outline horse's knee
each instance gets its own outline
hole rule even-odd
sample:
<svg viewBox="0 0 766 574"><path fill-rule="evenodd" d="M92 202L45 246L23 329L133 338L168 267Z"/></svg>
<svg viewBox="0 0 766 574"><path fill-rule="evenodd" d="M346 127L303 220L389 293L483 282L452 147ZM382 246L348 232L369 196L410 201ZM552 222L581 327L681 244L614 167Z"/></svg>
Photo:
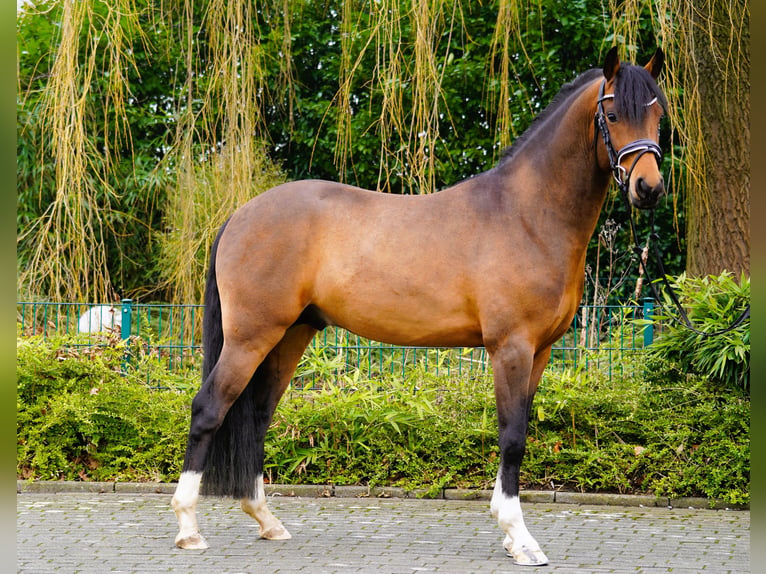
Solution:
<svg viewBox="0 0 766 574"><path fill-rule="evenodd" d="M506 495L518 495L519 489L519 476L521 464L525 451L526 433L518 429L511 431L509 428L500 434L500 465L498 477L498 488Z"/></svg>
<svg viewBox="0 0 766 574"><path fill-rule="evenodd" d="M526 428L506 428L500 435L499 443L501 454L501 460L508 464L520 463L525 452L526 444Z"/></svg>

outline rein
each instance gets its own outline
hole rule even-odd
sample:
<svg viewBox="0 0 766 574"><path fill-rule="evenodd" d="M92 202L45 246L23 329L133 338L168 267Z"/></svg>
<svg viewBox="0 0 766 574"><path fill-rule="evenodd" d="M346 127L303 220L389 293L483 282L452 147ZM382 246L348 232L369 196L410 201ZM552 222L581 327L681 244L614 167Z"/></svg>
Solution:
<svg viewBox="0 0 766 574"><path fill-rule="evenodd" d="M671 315L669 317L695 333L704 337L720 336L734 330L744 323L750 316L750 304L748 304L738 317L727 327L713 331L703 331L695 327L682 305L676 293L668 279L662 260L662 255L658 246L659 236L656 231L655 224L655 212L653 208L650 212L650 232L646 242L652 244L654 259L659 269L660 277L674 306L678 312L680 319ZM641 256L642 249L638 245L638 236L631 206L627 198L627 187L621 187L620 191L624 198L629 211L629 219L631 230L635 245L634 252L639 255L638 260L652 290L655 300L661 305L661 298L655 282L650 275L646 264Z"/></svg>
<svg viewBox="0 0 766 574"><path fill-rule="evenodd" d="M615 150L611 140L602 102L615 96L604 94L605 80L600 84L595 124L603 139L608 155L612 173L627 207L631 233L635 244L634 251L638 256L639 263L649 283L656 301L661 305L661 298L655 282L650 275L647 265L641 256L642 249L639 245L638 235L628 195L628 188L631 174L639 158L646 153L652 152L660 165L662 158L662 153L658 144L652 140L640 139L627 144L619 150ZM661 279L671 300L678 312L680 319L671 315L671 318L695 333L704 337L718 336L735 330L750 317L750 303L729 326L712 332L701 331L694 326L667 277L658 245L659 236L656 231L655 222L655 210L650 209L650 232L646 242L652 244L654 258L659 270ZM627 171L620 163L624 156L634 152L639 152Z"/></svg>

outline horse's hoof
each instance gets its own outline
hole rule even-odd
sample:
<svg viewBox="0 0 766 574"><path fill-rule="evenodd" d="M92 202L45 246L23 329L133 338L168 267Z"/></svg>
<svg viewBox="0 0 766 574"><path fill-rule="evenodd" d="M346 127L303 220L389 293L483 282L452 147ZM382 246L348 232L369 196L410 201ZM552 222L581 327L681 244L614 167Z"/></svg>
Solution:
<svg viewBox="0 0 766 574"><path fill-rule="evenodd" d="M271 540L288 540L292 538L290 534L284 526L280 524L278 524L260 532L260 537L264 539Z"/></svg>
<svg viewBox="0 0 766 574"><path fill-rule="evenodd" d="M194 550L200 550L210 548L204 538L200 533L197 533L192 535L181 538L176 538L175 543L178 548Z"/></svg>
<svg viewBox="0 0 766 574"><path fill-rule="evenodd" d="M508 556L512 558L515 564L525 566L540 566L548 564L548 560L545 554L539 549L533 549L526 546L515 549L506 549Z"/></svg>

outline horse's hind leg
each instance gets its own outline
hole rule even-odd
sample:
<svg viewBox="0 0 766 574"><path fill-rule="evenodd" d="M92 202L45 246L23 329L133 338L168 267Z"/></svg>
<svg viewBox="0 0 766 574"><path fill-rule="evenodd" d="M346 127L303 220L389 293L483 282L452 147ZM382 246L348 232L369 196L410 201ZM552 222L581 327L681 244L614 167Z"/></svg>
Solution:
<svg viewBox="0 0 766 574"><path fill-rule="evenodd" d="M192 416L183 469L171 503L178 520L179 531L174 541L179 548L190 549L203 549L208 547L198 528L196 509L203 474L213 438L231 407L247 385L256 369L279 339L281 334L274 332L271 339L263 336L261 346L238 345L230 343L224 344L220 357L192 402Z"/></svg>
<svg viewBox="0 0 766 574"><path fill-rule="evenodd" d="M196 507L198 499L202 475L202 471L183 471L180 478L172 499L171 504L178 521L179 531L175 539L176 546L185 549L204 549L209 547L199 530L196 514Z"/></svg>
<svg viewBox="0 0 766 574"><path fill-rule="evenodd" d="M241 508L258 522L260 527L259 534L261 538L272 540L284 540L292 538L289 532L267 507L263 477L264 438L271 421L278 402L290 381L306 347L317 331L308 325L297 325L288 330L281 342L271 351L259 369L257 386L264 391L257 394L256 411L264 414L258 417L256 436L256 455L259 459L256 463L259 470L255 482L255 496L241 498Z"/></svg>
<svg viewBox="0 0 766 574"><path fill-rule="evenodd" d="M240 501L242 510L255 519L259 524L259 536L264 539L271 540L287 540L291 538L291 535L281 522L272 514L267 505L263 480L263 476L260 474L256 480L256 494L254 498L244 498Z"/></svg>

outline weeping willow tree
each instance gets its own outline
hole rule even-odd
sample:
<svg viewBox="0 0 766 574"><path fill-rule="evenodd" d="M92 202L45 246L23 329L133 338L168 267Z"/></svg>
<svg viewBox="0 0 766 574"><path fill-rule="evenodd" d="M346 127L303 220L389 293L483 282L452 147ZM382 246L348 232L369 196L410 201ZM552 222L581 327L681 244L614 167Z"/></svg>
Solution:
<svg viewBox="0 0 766 574"><path fill-rule="evenodd" d="M29 88L19 86L21 117L34 117L40 153L49 157L25 180L23 193L37 193L41 209L19 227L19 291L57 300L111 299L136 293L181 303L200 302L209 249L220 225L240 204L288 177L325 177L392 193L428 193L489 167L567 80L587 67L598 65L612 43L621 46L623 58L635 61L661 44L668 57L663 83L671 104L674 197L676 213L687 211L690 266L713 249L706 243L720 237L746 255L743 224L748 221L749 170L743 167L747 152L732 146L732 130L747 149L747 125L729 120L750 109L746 83L749 69L749 9L743 0L672 1L668 0L580 0L569 6L545 0L497 0L483 4L458 0L350 0L343 2L304 0L118 0L37 0L41 10L59 9L60 17L50 51L50 72L37 74L41 104L32 110ZM143 266L156 268L149 284L131 292L115 284L115 269ZM119 246L136 230L144 229L151 260L121 252ZM718 207L721 170L737 192L729 204ZM133 111L152 81L158 94L139 114L158 116L150 122ZM718 140L710 135L711 101L720 106ZM148 197L135 212L119 207L134 192ZM134 152L153 133L149 154ZM725 143L731 154L710 161ZM33 131L31 124L19 128L22 139ZM699 66L709 53L714 70ZM734 221L739 230L717 229ZM156 68L166 69L165 75L152 76ZM151 175L138 171L151 163Z"/></svg>
<svg viewBox="0 0 766 574"><path fill-rule="evenodd" d="M460 36L462 8L460 2L443 0L413 0L409 2L386 0L375 2L354 0L341 3L340 22L341 53L338 90L333 99L337 121L334 161L342 181L349 165L353 164L354 142L359 136L352 123L354 90L359 85L382 98L379 111L372 119L371 128L377 129L380 139L379 173L376 188L383 191L393 191L392 177L395 173L404 193L430 193L436 190L436 148L441 145L441 123L449 120L449 108L444 104L442 86L449 53L438 53L444 37ZM371 51L376 56L370 79L361 76L367 72L362 63Z"/></svg>
<svg viewBox="0 0 766 574"><path fill-rule="evenodd" d="M19 84L20 138L34 140L33 176L20 179L25 203L37 203L41 211L21 224L18 240L18 295L57 301L111 301L130 294L115 286L112 274L118 266L108 257L121 258L122 247L138 229L149 230L143 249L157 253L155 283L141 287L139 294L166 298L176 302L200 302L205 260L215 232L229 214L252 196L284 179L265 154L263 104L258 98L266 72L262 69L260 41L253 29L253 2L160 2L128 0L106 3L96 0L41 0L29 6L24 17L53 20L51 44ZM171 71L149 80L168 84L150 89L161 93L142 110L168 107L153 118L136 118L132 107L141 99L147 72L141 66L159 66ZM134 153L131 125L139 125L143 134L157 130L166 132L139 154ZM127 195L145 196L131 214L119 207ZM129 264L141 245L119 263ZM152 43L144 31L152 30ZM125 164L133 167L126 175Z"/></svg>
<svg viewBox="0 0 766 574"><path fill-rule="evenodd" d="M693 275L718 274L724 270L750 275L750 10L748 0L706 0L701 2L683 3L677 15L682 32L676 36L679 43L678 52L695 55L679 63L679 73L683 75L686 143L699 145L688 171L694 174L695 180L689 182L687 201L687 267Z"/></svg>
<svg viewBox="0 0 766 574"><path fill-rule="evenodd" d="M268 159L263 135L266 130L259 95L263 93L265 72L261 58L260 40L254 32L253 2L243 0L210 0L202 24L207 34L205 68L200 70L195 35L200 26L194 19L194 2L186 0L182 12L165 15L177 22L180 18L181 40L184 46L184 83L178 99L178 120L174 144L162 165L176 172L176 181L169 193L166 209L166 233L162 236L163 276L172 300L179 302L201 302L208 255L217 230L235 209L260 192L282 182L281 174Z"/></svg>
<svg viewBox="0 0 766 574"><path fill-rule="evenodd" d="M106 263L105 237L111 232L110 213L116 193L109 181L113 149L130 144L130 134L124 121L127 86L122 72L135 64L126 48L141 31L131 0L118 0L109 4L106 12L96 13L93 1L64 0L61 13L60 32L48 83L39 106L40 121L45 127L45 145L40 147L53 158L53 176L48 180L40 178L37 185L51 184L53 196L41 215L19 235L18 242L28 247L30 255L19 275L20 292L44 294L52 300L111 300L114 295ZM103 145L97 146L88 131L86 118L92 113L90 92L94 75L102 73L96 66L96 52L106 49L111 71L101 99L103 107L112 110L104 127Z"/></svg>
<svg viewBox="0 0 766 574"><path fill-rule="evenodd" d="M626 46L638 46L639 24L642 18L651 18L660 44L665 50L667 61L664 76L665 89L669 96L670 120L677 144L672 151L679 161L673 163L672 179L678 180L676 188L680 192L673 197L675 210L684 209L686 216L687 271L693 275L719 274L725 270L749 275L750 267L750 79L750 10L748 0L707 0L699 1L653 0L629 0L612 4L612 27L616 37L624 39Z"/></svg>

